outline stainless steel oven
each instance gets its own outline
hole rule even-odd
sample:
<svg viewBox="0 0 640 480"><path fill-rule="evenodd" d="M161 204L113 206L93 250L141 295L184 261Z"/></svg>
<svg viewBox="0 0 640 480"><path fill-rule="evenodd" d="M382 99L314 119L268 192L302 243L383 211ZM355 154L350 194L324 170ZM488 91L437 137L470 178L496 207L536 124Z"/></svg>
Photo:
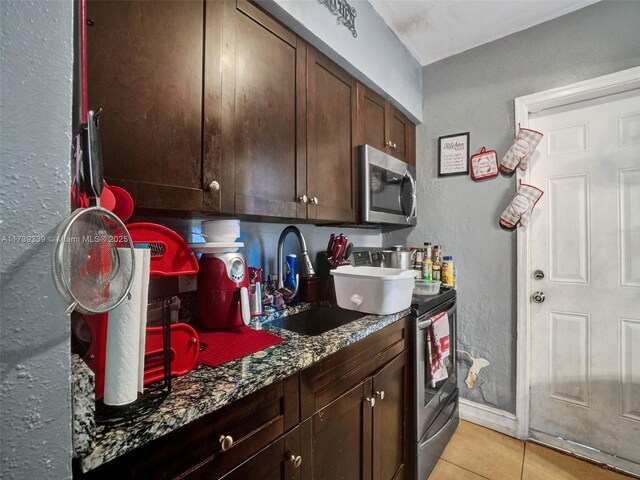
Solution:
<svg viewBox="0 0 640 480"><path fill-rule="evenodd" d="M415 479L425 480L434 467L458 425L458 393L456 371L456 294L455 290L449 290L432 297L414 297L412 304L413 316L412 322L414 366L414 412L415 416L414 439ZM450 332L450 354L445 361L448 377L432 386L428 361L428 352L426 342L426 333L431 324L431 318L443 312L447 312Z"/></svg>
<svg viewBox="0 0 640 480"><path fill-rule="evenodd" d="M360 166L360 194L361 222L368 223L405 225L415 225L417 217L416 202L415 167L372 147L368 145L359 146Z"/></svg>

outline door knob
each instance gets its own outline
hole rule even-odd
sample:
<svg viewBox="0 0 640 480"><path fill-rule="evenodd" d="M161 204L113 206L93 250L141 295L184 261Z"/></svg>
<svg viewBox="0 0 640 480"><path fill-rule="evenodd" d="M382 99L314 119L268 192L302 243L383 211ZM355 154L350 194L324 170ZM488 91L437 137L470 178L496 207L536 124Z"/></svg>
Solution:
<svg viewBox="0 0 640 480"><path fill-rule="evenodd" d="M377 396L382 400L384 400L385 394L385 392L383 391L376 391L375 394Z"/></svg>
<svg viewBox="0 0 640 480"><path fill-rule="evenodd" d="M537 291L532 294L532 298L535 303L543 303L545 300L545 295L544 293L540 291Z"/></svg>
<svg viewBox="0 0 640 480"><path fill-rule="evenodd" d="M533 278L537 280L540 280L544 278L545 276L543 271L541 270L535 270L533 274Z"/></svg>
<svg viewBox="0 0 640 480"><path fill-rule="evenodd" d="M293 465L294 468L299 468L302 463L302 457L300 456L291 455L290 457L290 461Z"/></svg>
<svg viewBox="0 0 640 480"><path fill-rule="evenodd" d="M220 190L220 183L214 180L209 183L207 187L208 187L208 191L216 192Z"/></svg>
<svg viewBox="0 0 640 480"><path fill-rule="evenodd" d="M222 451L226 451L231 447L233 443L233 439L231 436L227 435L220 435L219 440L220 445Z"/></svg>

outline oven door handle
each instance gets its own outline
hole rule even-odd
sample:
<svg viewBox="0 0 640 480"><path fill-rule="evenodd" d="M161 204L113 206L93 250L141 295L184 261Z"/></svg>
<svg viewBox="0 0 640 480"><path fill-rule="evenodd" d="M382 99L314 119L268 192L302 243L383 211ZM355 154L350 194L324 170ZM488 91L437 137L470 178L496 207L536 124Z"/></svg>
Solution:
<svg viewBox="0 0 640 480"><path fill-rule="evenodd" d="M420 322L418 322L417 326L419 330L423 330L431 326L432 322L432 318L436 315L430 315L428 319ZM449 317L451 315L456 307L456 302L454 301L453 305L445 311Z"/></svg>
<svg viewBox="0 0 640 480"><path fill-rule="evenodd" d="M454 409L445 423L436 433L419 444L419 450L423 449L428 443L440 435L454 420L459 409L455 408ZM457 398L454 402L458 402Z"/></svg>

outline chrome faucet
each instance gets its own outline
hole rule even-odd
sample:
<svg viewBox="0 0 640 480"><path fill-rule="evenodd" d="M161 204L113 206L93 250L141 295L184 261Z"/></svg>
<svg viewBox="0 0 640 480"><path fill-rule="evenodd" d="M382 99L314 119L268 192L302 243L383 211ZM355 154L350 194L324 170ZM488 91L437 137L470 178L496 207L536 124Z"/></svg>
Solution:
<svg viewBox="0 0 640 480"><path fill-rule="evenodd" d="M302 234L297 227L291 225L288 226L282 231L278 241L277 262L277 274L278 278L277 283L277 289L282 293L285 300L291 300L298 293L299 285L299 275L296 274L296 282L294 290L284 287L283 274L282 268L283 262L283 253L285 238L291 233L295 234L299 241L302 252L303 272L303 277L315 276L315 272L308 254L306 243Z"/></svg>

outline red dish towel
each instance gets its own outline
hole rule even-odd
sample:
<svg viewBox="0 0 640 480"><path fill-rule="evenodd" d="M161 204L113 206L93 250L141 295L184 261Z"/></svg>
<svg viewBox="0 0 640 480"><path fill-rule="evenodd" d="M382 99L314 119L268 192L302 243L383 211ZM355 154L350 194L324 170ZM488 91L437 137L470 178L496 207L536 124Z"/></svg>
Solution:
<svg viewBox="0 0 640 480"><path fill-rule="evenodd" d="M432 388L436 388L436 383L447 378L448 374L445 362L450 353L450 334L448 316L446 312L433 316L431 325L426 332L426 339L430 376L429 380Z"/></svg>
<svg viewBox="0 0 640 480"><path fill-rule="evenodd" d="M255 330L245 326L236 328L211 332L198 332L201 346L207 346L204 350L200 352L199 361L207 366L217 366L259 351L271 346L276 345L284 341L282 338L271 334L265 331Z"/></svg>

